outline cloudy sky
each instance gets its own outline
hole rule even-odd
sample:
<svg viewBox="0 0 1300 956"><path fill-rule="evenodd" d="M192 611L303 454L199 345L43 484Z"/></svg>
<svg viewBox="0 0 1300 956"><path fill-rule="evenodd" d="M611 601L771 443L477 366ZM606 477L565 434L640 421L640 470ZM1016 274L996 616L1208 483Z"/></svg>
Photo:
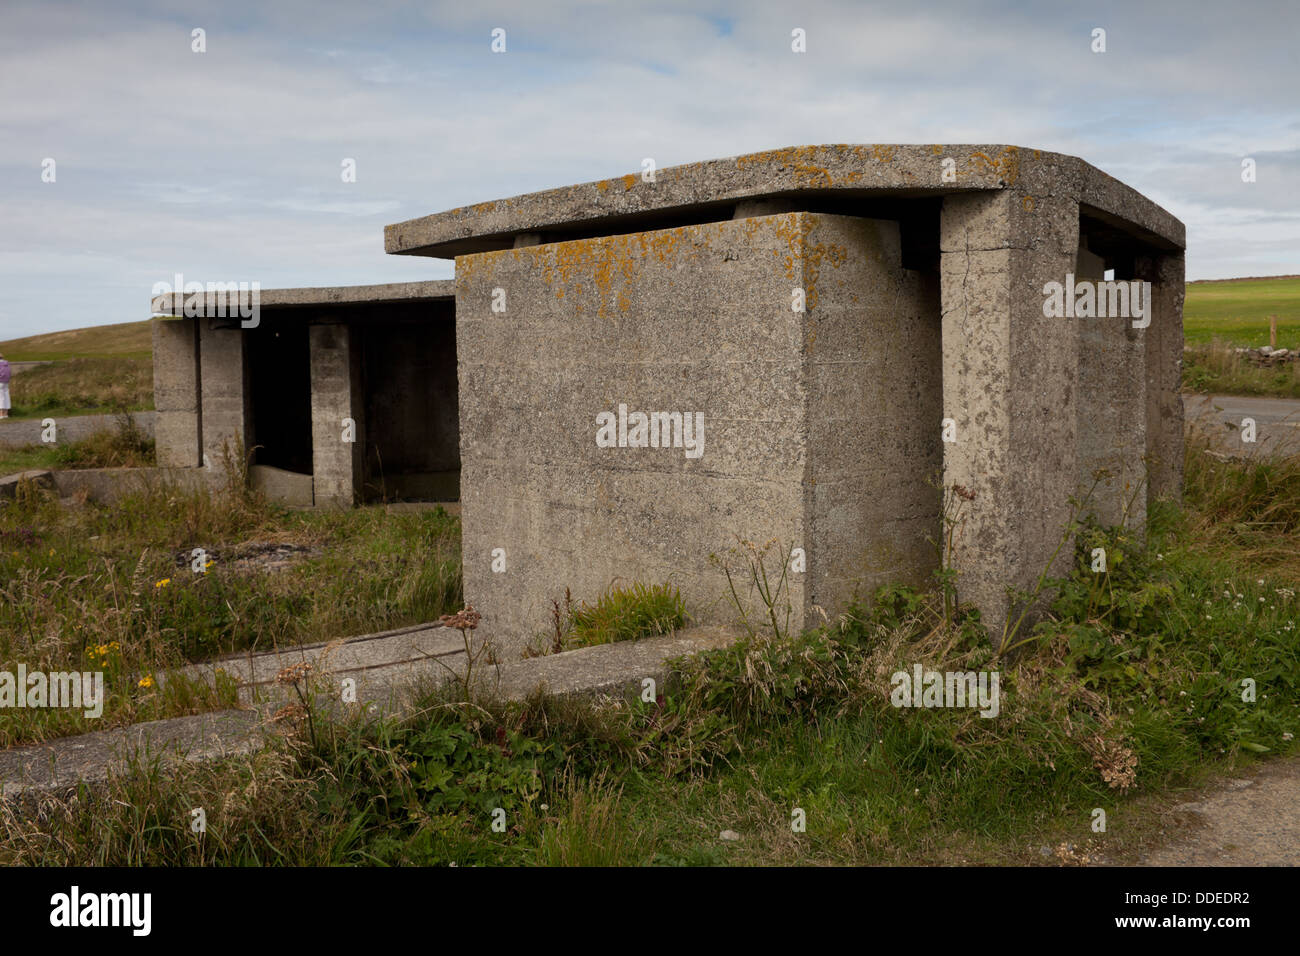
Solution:
<svg viewBox="0 0 1300 956"><path fill-rule="evenodd" d="M1079 155L1155 200L1187 223L1189 279L1300 273L1299 4L1292 2L1102 2L778 3L708 0L606 3L203 0L83 2L0 0L0 339L60 329L146 318L150 287L180 271L187 279L260 282L262 288L450 278L450 261L384 255L382 225L451 207L640 170L643 156L662 167L786 145L863 142L1013 143ZM806 30L807 53L791 53L795 27ZM1241 182L1241 161L1257 162L1257 182ZM492 53L492 30L506 30L506 53ZM1106 53L1092 53L1092 30L1106 30ZM205 30L206 53L191 51L195 28ZM356 183L342 182L341 163L356 162ZM45 159L55 160L55 182L41 181Z"/></svg>

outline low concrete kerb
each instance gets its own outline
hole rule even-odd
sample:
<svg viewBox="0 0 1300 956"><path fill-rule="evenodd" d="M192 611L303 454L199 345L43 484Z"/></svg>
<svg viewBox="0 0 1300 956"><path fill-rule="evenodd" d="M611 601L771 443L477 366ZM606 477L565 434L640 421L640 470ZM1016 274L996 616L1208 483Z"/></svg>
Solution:
<svg viewBox="0 0 1300 956"><path fill-rule="evenodd" d="M459 679L465 672L465 655L460 632L435 625L419 625L354 638L230 658L184 668L171 674L215 682L219 671L238 681L241 709L148 722L0 752L0 795L7 798L64 792L80 783L101 784L127 768L133 755L159 758L166 766L184 762L207 762L253 752L265 745L268 717L278 707L297 700L295 689L275 682L283 667L311 662L318 700L339 717L350 713L336 692L321 700L322 681L356 680L357 701L368 717L405 715L419 692ZM539 693L550 697L613 696L640 691L647 677L661 684L667 678L671 659L730 646L740 633L724 627L697 627L643 640L595 646L495 666L479 660L475 692L501 700L520 701Z"/></svg>

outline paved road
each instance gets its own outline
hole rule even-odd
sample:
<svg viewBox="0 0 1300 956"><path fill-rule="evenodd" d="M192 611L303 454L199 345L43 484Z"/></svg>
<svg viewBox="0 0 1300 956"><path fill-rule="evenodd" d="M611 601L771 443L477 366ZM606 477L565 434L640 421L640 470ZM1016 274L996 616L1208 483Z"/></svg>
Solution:
<svg viewBox="0 0 1300 956"><path fill-rule="evenodd" d="M1234 396L1184 394L1184 407L1188 423L1199 418L1210 428L1219 451L1239 456L1265 455L1277 452L1300 453L1300 400ZM1253 445L1242 441L1242 422L1247 417L1256 422L1256 441ZM1225 424L1215 425L1215 419ZM1236 428L1229 428L1226 423L1231 423Z"/></svg>
<svg viewBox="0 0 1300 956"><path fill-rule="evenodd" d="M1197 801L1173 807L1174 814L1195 814L1203 827L1183 827L1185 836L1151 854L1141 864L1153 866L1300 866L1300 759L1292 758L1266 764L1250 777L1229 780Z"/></svg>
<svg viewBox="0 0 1300 956"><path fill-rule="evenodd" d="M107 414L61 417L55 416L57 444L63 444L83 439L99 431L111 431L117 427L116 415ZM0 420L0 447L21 447L32 444L41 444L42 419L23 419L19 420ZM152 436L154 432L155 411L142 411L131 413L136 422L145 433Z"/></svg>

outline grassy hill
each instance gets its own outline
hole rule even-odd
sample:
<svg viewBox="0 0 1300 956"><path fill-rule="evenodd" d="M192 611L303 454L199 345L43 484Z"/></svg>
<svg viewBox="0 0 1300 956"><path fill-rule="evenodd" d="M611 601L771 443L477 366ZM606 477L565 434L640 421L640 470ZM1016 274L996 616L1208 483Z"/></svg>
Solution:
<svg viewBox="0 0 1300 956"><path fill-rule="evenodd" d="M1187 284L1184 317L1185 342L1189 345L1207 345L1216 335L1235 346L1257 346L1269 344L1269 314L1278 316L1278 347L1300 348L1300 276L1288 276L1193 282Z"/></svg>
<svg viewBox="0 0 1300 956"><path fill-rule="evenodd" d="M0 353L9 361L65 360L75 358L97 358L116 357L142 359L150 359L152 355L151 329L149 319L137 322L123 323L47 333L0 342Z"/></svg>

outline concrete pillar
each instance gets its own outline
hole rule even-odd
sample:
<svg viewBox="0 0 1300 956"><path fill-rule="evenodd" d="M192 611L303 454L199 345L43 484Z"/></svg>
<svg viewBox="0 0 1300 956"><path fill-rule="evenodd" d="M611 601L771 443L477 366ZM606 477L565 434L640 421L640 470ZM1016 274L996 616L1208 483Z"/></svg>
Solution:
<svg viewBox="0 0 1300 956"><path fill-rule="evenodd" d="M311 380L311 418L314 503L316 507L352 507L360 493L364 443L364 418L361 388L360 349L354 343L354 336L349 326L342 323L310 325L309 340ZM349 418L354 423L352 443L344 440Z"/></svg>
<svg viewBox="0 0 1300 956"><path fill-rule="evenodd" d="M205 466L215 469L223 468L227 449L232 456L248 453L244 446L249 430L250 404L244 341L245 330L236 325L232 328L213 328L211 319L200 317L194 320L198 324L199 336L202 453Z"/></svg>
<svg viewBox="0 0 1300 956"><path fill-rule="evenodd" d="M1080 490L1092 493L1085 510L1106 526L1123 525L1135 529L1144 529L1146 512L1146 422L1145 331L1134 327L1130 316L1067 319L1077 327L1079 377L1077 423ZM1105 263L1081 243L1075 270L1076 282L1103 282ZM1116 273L1116 280L1128 282L1132 277Z"/></svg>
<svg viewBox="0 0 1300 956"><path fill-rule="evenodd" d="M1071 320L1044 318L1044 284L1063 281L1076 266L1079 231L1078 203L1067 197L1033 196L1009 189L993 193L969 193L945 197L941 214L941 277L944 416L955 422L955 442L944 442L945 492L958 482L976 498L961 504L964 523L956 535L951 564L958 572L959 598L974 603L998 643L1005 623L1018 617L1022 606L1008 598L1007 586L1029 592L1045 570L1057 575L1073 557L1068 544L1053 558L1071 516L1070 497L1077 487L1078 371L1076 332Z"/></svg>
<svg viewBox="0 0 1300 956"><path fill-rule="evenodd" d="M1135 263L1135 277L1152 283L1152 324L1142 332L1145 341L1146 417L1146 447L1148 467L1148 503L1162 497L1181 500L1184 474L1184 409L1181 396L1181 376L1183 352L1183 306L1185 291L1185 264L1183 252L1168 254L1154 254L1138 257Z"/></svg>
<svg viewBox="0 0 1300 956"><path fill-rule="evenodd" d="M154 319L152 328L154 377L156 457L159 467L196 467L202 464L200 415L198 319L190 318Z"/></svg>

